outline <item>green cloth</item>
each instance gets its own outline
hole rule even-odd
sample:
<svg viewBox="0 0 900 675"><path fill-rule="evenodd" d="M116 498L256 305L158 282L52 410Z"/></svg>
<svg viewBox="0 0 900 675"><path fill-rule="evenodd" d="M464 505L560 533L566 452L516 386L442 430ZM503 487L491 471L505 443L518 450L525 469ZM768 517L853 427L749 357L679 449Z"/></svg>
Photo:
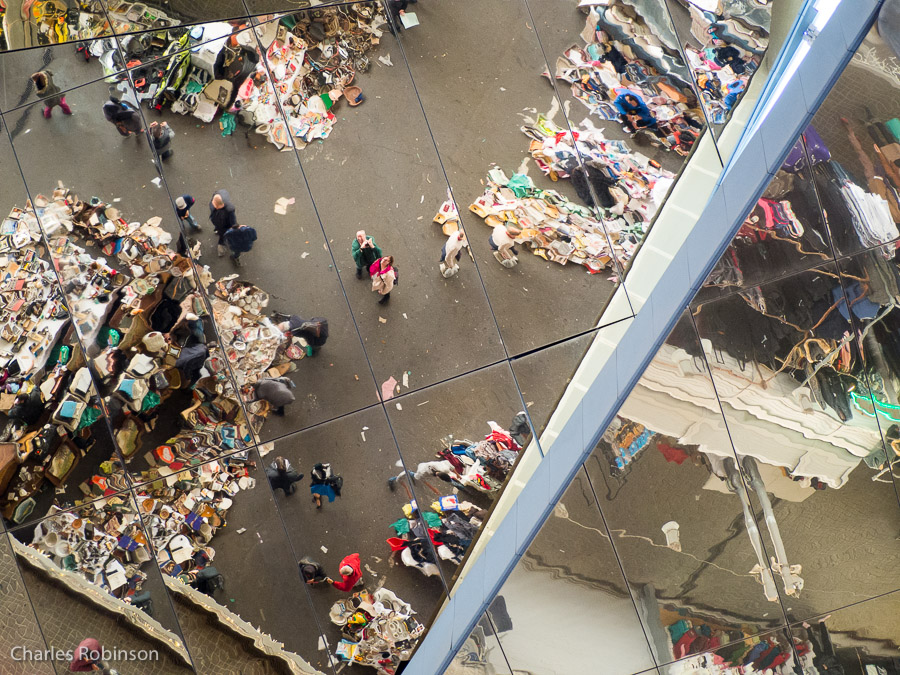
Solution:
<svg viewBox="0 0 900 675"><path fill-rule="evenodd" d="M113 346L117 346L121 340L121 336L118 331L107 326L103 326L98 332L97 343L102 347Z"/></svg>
<svg viewBox="0 0 900 675"><path fill-rule="evenodd" d="M149 392L143 399L141 408L142 412L149 410L159 405L161 401L161 398L158 393L154 392Z"/></svg>
<svg viewBox="0 0 900 675"><path fill-rule="evenodd" d="M428 528L439 528L442 524L442 522L439 514L432 512L424 512L423 517ZM396 532L399 537L410 532L409 522L406 518L402 518L390 525Z"/></svg>
<svg viewBox="0 0 900 675"><path fill-rule="evenodd" d="M430 528L439 528L442 524L441 518L439 514L432 512L424 512L423 517L427 526Z"/></svg>
<svg viewBox="0 0 900 675"><path fill-rule="evenodd" d="M522 198L527 196L530 190L534 188L534 184L528 176L523 174L514 174L507 184L507 187L512 190L517 197Z"/></svg>
<svg viewBox="0 0 900 675"><path fill-rule="evenodd" d="M90 426L102 416L102 413L100 409L96 407L88 407L83 413L81 417L77 428L80 429Z"/></svg>
<svg viewBox="0 0 900 675"><path fill-rule="evenodd" d="M328 93L320 95L325 105L326 111L330 110L333 107L334 103Z"/></svg>
<svg viewBox="0 0 900 675"><path fill-rule="evenodd" d="M893 136L895 141L900 142L900 119L896 118L893 118L884 122L886 127L890 132Z"/></svg>
<svg viewBox="0 0 900 675"><path fill-rule="evenodd" d="M226 112L221 115L220 120L220 126L222 130L221 135L224 137L232 134L236 128L235 115Z"/></svg>
<svg viewBox="0 0 900 675"><path fill-rule="evenodd" d="M196 94L201 92L205 86L200 83L194 80L189 80L185 86L185 91L188 93Z"/></svg>

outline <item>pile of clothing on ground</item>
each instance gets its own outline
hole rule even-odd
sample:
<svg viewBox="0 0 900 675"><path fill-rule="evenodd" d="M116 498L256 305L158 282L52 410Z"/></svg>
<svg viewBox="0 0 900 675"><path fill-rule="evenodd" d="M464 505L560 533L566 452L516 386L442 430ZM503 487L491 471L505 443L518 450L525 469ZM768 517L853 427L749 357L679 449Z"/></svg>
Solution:
<svg viewBox="0 0 900 675"><path fill-rule="evenodd" d="M795 649L803 664L805 656L810 653L810 643L794 638L788 641L780 634L774 633L770 636L757 636L745 639L745 634L739 631L718 628L699 620L682 619L667 626L666 630L677 665L674 671L678 673L702 673L726 675L737 672L764 672L778 675L795 673L801 664L796 663Z"/></svg>
<svg viewBox="0 0 900 675"><path fill-rule="evenodd" d="M529 150L541 171L555 181L561 178L570 178L578 195L588 206L602 209L605 226L620 233L619 242L623 248L624 259L629 259L635 247L642 239L676 176L641 154L630 150L624 142L606 139L601 131L585 123L574 131L565 130L543 116L539 116L535 122L522 127L522 131L532 139Z"/></svg>
<svg viewBox="0 0 900 675"><path fill-rule="evenodd" d="M418 569L426 576L439 575L439 570L432 546L440 559L459 565L478 530L487 517L487 512L468 501L460 501L456 495L443 495L437 497L428 510L420 511L415 500L403 506L404 517L391 524L397 536L389 538L387 542L393 552L400 552L400 559L404 565Z"/></svg>
<svg viewBox="0 0 900 675"><path fill-rule="evenodd" d="M615 474L620 474L632 463L639 452L646 448L657 435L655 432L638 423L617 415L609 425L601 438L598 448L600 452L609 462L611 471Z"/></svg>
<svg viewBox="0 0 900 675"><path fill-rule="evenodd" d="M91 434L87 428L106 415L118 449L99 443L110 459L96 458L80 470L78 504L126 489L124 460L135 472L151 466L166 474L244 449L250 441L250 426L260 427L267 413L266 402L256 402L251 420L246 419L237 390L267 373L283 374L307 354L301 339L280 331L261 313L268 295L233 277L219 281L214 305L225 327L239 327L227 335L225 354L205 337L212 334L204 294L212 279L208 271L168 248L171 236L159 227L158 217L143 223L125 221L117 208L96 198L86 201L62 187L47 198L39 195L24 209L15 209L3 224L9 235L0 237L7 263L4 282L9 288L0 356L3 360L1 411L6 412L0 449L0 514L16 523L25 521L48 482L62 489L83 458L105 434ZM66 290L63 298L49 262L40 258L38 217L50 244L50 257ZM226 361L241 378L236 390L228 374ZM148 442L153 444L143 455L138 451Z"/></svg>
<svg viewBox="0 0 900 675"><path fill-rule="evenodd" d="M704 7L690 4L691 34L695 42L685 43L685 54L701 95L701 100L708 118L712 123L723 123L728 112L746 86L747 79L756 70L759 60L768 47L768 30L771 19L771 6L761 2L750 12L745 6L729 7L722 2L713 7Z"/></svg>
<svg viewBox="0 0 900 675"><path fill-rule="evenodd" d="M401 663L409 659L416 641L426 627L415 618L413 609L389 589L381 588L371 593L363 590L353 594L349 599L335 602L330 612L331 622L341 627L342 639L336 649L336 657L341 661L373 667L380 675L395 675Z"/></svg>
<svg viewBox="0 0 900 675"><path fill-rule="evenodd" d="M633 133L646 132L653 143L682 154L688 153L702 128L702 116L690 86L690 78L683 67L668 67L665 63L672 60L667 54L661 41L643 22L634 9L614 0L608 6L591 8L583 36L586 43L585 47L572 46L557 60L555 77L570 83L574 97L579 100L594 114L605 120L621 120L627 130ZM614 31L619 35L615 38L609 31Z"/></svg>
<svg viewBox="0 0 900 675"><path fill-rule="evenodd" d="M79 574L91 583L100 587L115 597L139 604L146 594L141 594L141 587L147 576L139 567L152 559L152 554L142 533L140 517L130 503L128 495L109 498L102 505L96 504L75 513L52 511L51 516L41 521L35 528L31 546L53 560L59 567Z"/></svg>
<svg viewBox="0 0 900 675"><path fill-rule="evenodd" d="M357 74L369 68L369 52L378 44L385 21L383 14L370 4L358 3L286 15L253 28L222 22L214 22L123 37L124 60L111 41L100 47L100 60L106 74L120 80L123 98L130 100L130 88L116 71L129 64L138 100L161 112L166 106L177 114L191 115L209 124L217 117L223 136L233 133L239 125L248 133L253 130L284 151L291 149L291 136L301 145L328 137L337 119L331 109L342 96L352 107L363 101L360 87L351 85ZM266 53L260 54L260 42Z"/></svg>
<svg viewBox="0 0 900 675"><path fill-rule="evenodd" d="M516 174L509 178L499 167L489 171L486 191L468 208L481 217L490 228L503 227L519 243L527 244L537 256L563 265L570 262L585 266L590 273L598 273L612 266L613 257L626 260L626 251L633 248L613 223L608 231L588 207L577 204L555 191L536 188L528 175Z"/></svg>

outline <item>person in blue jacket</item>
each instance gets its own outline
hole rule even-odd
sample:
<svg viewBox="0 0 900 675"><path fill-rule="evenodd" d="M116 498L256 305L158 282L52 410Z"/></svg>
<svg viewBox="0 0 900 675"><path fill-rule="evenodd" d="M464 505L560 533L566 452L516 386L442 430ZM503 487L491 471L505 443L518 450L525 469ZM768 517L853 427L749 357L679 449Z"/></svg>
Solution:
<svg viewBox="0 0 900 675"><path fill-rule="evenodd" d="M655 117L641 97L630 91L624 91L617 96L613 103L620 114L619 118L629 133L634 133L641 129L648 129L655 133L659 132L657 121Z"/></svg>
<svg viewBox="0 0 900 675"><path fill-rule="evenodd" d="M224 237L226 245L231 252L231 258L238 267L242 266L240 259L241 254L250 251L257 238L257 234L254 228L244 225L238 224L226 231Z"/></svg>

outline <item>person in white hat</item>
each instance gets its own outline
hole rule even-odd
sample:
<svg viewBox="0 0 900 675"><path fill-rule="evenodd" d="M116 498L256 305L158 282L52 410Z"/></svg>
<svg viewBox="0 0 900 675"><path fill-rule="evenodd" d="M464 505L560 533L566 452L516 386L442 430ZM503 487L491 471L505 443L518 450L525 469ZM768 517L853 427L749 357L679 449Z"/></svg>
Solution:
<svg viewBox="0 0 900 675"><path fill-rule="evenodd" d="M185 194L175 198L176 211L179 218L189 229L189 231L202 231L201 227L190 213L190 208L194 205L195 201L193 197L189 194Z"/></svg>

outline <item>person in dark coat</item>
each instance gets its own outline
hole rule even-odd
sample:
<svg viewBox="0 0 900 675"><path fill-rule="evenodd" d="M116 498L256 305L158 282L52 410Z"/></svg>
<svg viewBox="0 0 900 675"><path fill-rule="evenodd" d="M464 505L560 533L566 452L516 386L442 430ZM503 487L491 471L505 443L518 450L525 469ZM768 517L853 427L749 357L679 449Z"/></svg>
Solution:
<svg viewBox="0 0 900 675"><path fill-rule="evenodd" d="M218 253L219 257L223 256L227 250L225 245L224 236L231 228L237 225L235 206L231 201L229 193L223 189L215 191L210 203L210 214L209 218L218 237Z"/></svg>
<svg viewBox="0 0 900 675"><path fill-rule="evenodd" d="M106 120L113 124L117 129L121 135L126 137L140 133L143 129L141 117L138 111L130 105L122 101L115 97L111 96L109 100L103 105L102 109Z"/></svg>
<svg viewBox="0 0 900 675"><path fill-rule="evenodd" d="M161 160L166 160L172 156L174 152L170 144L176 133L170 128L166 122L159 123L157 122L152 122L149 127L151 139L154 147Z"/></svg>
<svg viewBox="0 0 900 675"><path fill-rule="evenodd" d="M303 474L294 470L288 460L280 456L266 468L266 474L271 486L273 490L282 489L286 495L293 494L296 490L296 483L303 479Z"/></svg>
<svg viewBox="0 0 900 675"><path fill-rule="evenodd" d="M203 367L209 355L209 351L206 344L199 343L182 348L175 365L189 381L192 386L199 378L200 371Z"/></svg>
<svg viewBox="0 0 900 675"><path fill-rule="evenodd" d="M284 416L285 412L284 408L295 401L295 397L292 391L296 386L288 377L280 377L278 378L270 378L264 379L257 383L255 390L256 400L266 400L274 409L274 414L280 416Z"/></svg>
<svg viewBox="0 0 900 675"><path fill-rule="evenodd" d="M231 253L231 259L238 267L242 266L240 259L241 254L248 252L252 249L254 243L257 239L257 234L254 228L244 225L236 225L225 233L224 238L226 244Z"/></svg>
<svg viewBox="0 0 900 675"><path fill-rule="evenodd" d="M71 115L72 111L66 102L64 95L60 95L60 89L53 81L52 71L45 69L32 75L31 78L35 85L37 94L42 100L44 104L43 113L44 117L50 119L54 106L59 106L65 115Z"/></svg>
<svg viewBox="0 0 900 675"><path fill-rule="evenodd" d="M278 324L279 330L297 337L301 338L306 341L309 347L307 351L309 356L318 351L320 347L324 346L328 338L329 333L327 320L321 317L308 320L296 315L290 315L287 320Z"/></svg>

